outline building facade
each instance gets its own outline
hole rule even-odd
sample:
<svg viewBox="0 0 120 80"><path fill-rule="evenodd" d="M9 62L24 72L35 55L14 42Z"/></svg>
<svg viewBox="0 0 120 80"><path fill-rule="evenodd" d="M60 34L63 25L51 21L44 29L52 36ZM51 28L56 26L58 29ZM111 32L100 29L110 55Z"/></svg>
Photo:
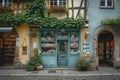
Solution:
<svg viewBox="0 0 120 80"><path fill-rule="evenodd" d="M85 37L84 36L85 32L86 34L86 28L82 29L82 30L78 28L58 29L48 28L50 27L43 29L45 28L40 28L38 25L36 28L36 25L31 25L25 24L13 26L4 24L1 23L0 26L0 54L1 52L0 57L1 57L0 62L0 66L3 67L23 67L24 64L26 64L26 61L29 60L33 53L32 53L34 48L38 48L39 54L41 55L44 67L75 67L76 60L79 58L80 58L81 52L81 44ZM85 6L86 1L80 0L61 0L63 1L57 0L46 0L47 12L48 16L53 16L61 19L62 18L71 17L76 18L80 15L86 18L86 14L85 9L86 11L86 4ZM11 7L13 11L13 14L21 13L24 12L26 2L23 0L1 0L0 3L1 6L7 7ZM59 7L60 6L64 6L66 10L64 13L58 12L57 13L52 11L51 8L51 7L55 6ZM30 35L32 31L36 31L42 34L34 35ZM82 35L82 39L81 37ZM8 64L9 62L9 66Z"/></svg>
<svg viewBox="0 0 120 80"><path fill-rule="evenodd" d="M120 42L118 32L111 28L109 24L109 26L107 25L103 25L102 26L101 21L108 18L113 19L114 19L120 16L119 12L120 12L119 8L120 8L119 4L120 2L119 0L91 0L93 1L89 0L88 1L88 13L89 27L88 31L90 32L89 35L90 49L90 53L93 54L96 59L96 61L99 67L101 64L102 63L111 65L115 67L119 67L120 66L119 62L120 58L119 45L119 40ZM91 4L95 3L94 4L94 5Z"/></svg>
<svg viewBox="0 0 120 80"><path fill-rule="evenodd" d="M42 59L43 66L46 67L75 67L76 61L77 59L82 57L84 53L89 54L89 58L95 58L96 63L98 68L101 64L107 64L115 67L119 67L120 65L120 60L119 47L120 49L119 42L119 37L118 32L114 31L110 26L106 26L101 24L101 21L107 18L117 18L119 15L120 17L119 12L120 12L119 8L120 1L118 0L46 0L47 12L48 16L52 16L56 17L60 19L68 17L79 18L79 16L83 16L86 21L86 25L83 29L75 28L63 28L59 29L49 28L41 28L40 25L31 25L25 24L14 26L6 25L1 23L0 26L0 63L1 67L6 65L6 64L10 63L9 67L10 66L15 67L23 67L22 65L26 64L26 61L30 59L30 58L33 54L33 50L34 48L38 48L39 55L41 55ZM23 0L0 0L0 5L10 7L13 9L13 14L25 12L24 11L26 2ZM65 7L65 12L62 13L56 10L55 9L56 13L52 9L52 7L57 6L58 9L61 5ZM38 34L36 35L31 35L30 36L31 32L38 32ZM89 32L89 37L88 35ZM86 47L87 44L87 49Z"/></svg>

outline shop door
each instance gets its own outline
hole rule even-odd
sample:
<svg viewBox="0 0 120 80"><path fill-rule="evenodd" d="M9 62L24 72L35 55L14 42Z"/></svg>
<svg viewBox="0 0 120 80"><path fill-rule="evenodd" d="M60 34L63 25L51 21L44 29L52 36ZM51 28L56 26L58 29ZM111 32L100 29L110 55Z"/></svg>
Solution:
<svg viewBox="0 0 120 80"><path fill-rule="evenodd" d="M57 59L58 67L63 67L67 66L68 56L67 58L67 53L68 49L67 48L68 42L66 41L59 41L58 44L58 50Z"/></svg>
<svg viewBox="0 0 120 80"><path fill-rule="evenodd" d="M99 61L100 65L104 65L103 66L106 64L111 65L109 66L113 66L114 56L114 52L113 54L114 50L114 38L111 32L105 31L104 31L100 33L98 37L98 53Z"/></svg>

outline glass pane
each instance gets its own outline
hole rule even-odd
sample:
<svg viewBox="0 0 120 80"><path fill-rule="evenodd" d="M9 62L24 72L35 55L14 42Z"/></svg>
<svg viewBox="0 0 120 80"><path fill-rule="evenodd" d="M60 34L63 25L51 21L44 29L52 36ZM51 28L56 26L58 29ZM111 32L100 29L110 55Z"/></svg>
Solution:
<svg viewBox="0 0 120 80"><path fill-rule="evenodd" d="M0 0L0 3L2 3L2 0Z"/></svg>
<svg viewBox="0 0 120 80"><path fill-rule="evenodd" d="M112 6L112 0L108 0L107 4L108 6Z"/></svg>
<svg viewBox="0 0 120 80"><path fill-rule="evenodd" d="M53 2L51 2L50 5L53 6Z"/></svg>
<svg viewBox="0 0 120 80"><path fill-rule="evenodd" d="M101 0L100 2L100 6L105 6L105 0Z"/></svg>
<svg viewBox="0 0 120 80"><path fill-rule="evenodd" d="M71 53L79 51L78 50L78 32L71 32L70 35L70 45Z"/></svg>
<svg viewBox="0 0 120 80"><path fill-rule="evenodd" d="M57 2L54 2L54 5L57 5Z"/></svg>
<svg viewBox="0 0 120 80"><path fill-rule="evenodd" d="M63 2L63 5L66 5L66 2Z"/></svg>
<svg viewBox="0 0 120 80"><path fill-rule="evenodd" d="M66 42L59 42L59 56L61 57L65 57L66 53Z"/></svg>
<svg viewBox="0 0 120 80"><path fill-rule="evenodd" d="M55 35L54 31L43 31L41 34L41 50L43 54L48 53L46 54L50 53L48 54L52 53L55 53L56 44L55 43Z"/></svg>
<svg viewBox="0 0 120 80"><path fill-rule="evenodd" d="M60 2L59 5L62 5L62 2Z"/></svg>

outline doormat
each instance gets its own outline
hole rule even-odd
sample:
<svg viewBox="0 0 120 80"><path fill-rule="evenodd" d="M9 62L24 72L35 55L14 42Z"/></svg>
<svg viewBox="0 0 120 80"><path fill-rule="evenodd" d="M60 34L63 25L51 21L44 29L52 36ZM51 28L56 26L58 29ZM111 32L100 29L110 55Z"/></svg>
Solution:
<svg viewBox="0 0 120 80"><path fill-rule="evenodd" d="M49 70L48 73L56 73L56 70Z"/></svg>

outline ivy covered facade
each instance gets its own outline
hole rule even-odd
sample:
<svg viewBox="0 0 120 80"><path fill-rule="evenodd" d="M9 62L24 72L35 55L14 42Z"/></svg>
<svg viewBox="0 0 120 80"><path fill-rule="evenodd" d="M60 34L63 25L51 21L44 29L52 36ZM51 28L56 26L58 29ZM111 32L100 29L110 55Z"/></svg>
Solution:
<svg viewBox="0 0 120 80"><path fill-rule="evenodd" d="M58 1L56 6L56 3L51 1L52 0L39 0L29 1L19 0L21 1L14 0L10 1L6 2L2 0L0 8L0 32L1 38L0 36L1 44L0 42L1 47L0 48L1 56L1 60L0 62L1 66L7 64L9 60L10 62L10 66L15 67L24 67L24 66L28 60L30 60L33 55L33 49L37 48L38 50L38 54L42 59L42 63L44 67L75 67L77 58L80 58L81 46L81 35L82 35L81 31L85 25L85 22L84 15L80 16L79 15L77 19L73 18L76 17L71 15L71 11L67 8L71 7L71 3L67 0L62 1ZM9 2L9 6L4 4L6 4ZM58 10L56 12L55 8L56 9ZM10 36L14 36L14 38L12 37ZM14 44L11 43L15 42L14 43Z"/></svg>
<svg viewBox="0 0 120 80"><path fill-rule="evenodd" d="M38 54L42 59L42 63L43 67L75 67L77 59L82 58L86 58L84 59L89 60L94 59L95 67L97 70L101 64L103 64L115 67L119 67L119 48L120 48L118 44L120 40L119 39L119 34L118 36L119 28L119 19L120 18L116 19L119 15L119 0L64 0L11 0L2 0L0 3L0 58L0 66L3 66L9 62L11 67L24 67L24 66L28 60L30 60L32 56L34 56L33 50L37 48L38 50ZM92 4L96 1L95 5Z"/></svg>

